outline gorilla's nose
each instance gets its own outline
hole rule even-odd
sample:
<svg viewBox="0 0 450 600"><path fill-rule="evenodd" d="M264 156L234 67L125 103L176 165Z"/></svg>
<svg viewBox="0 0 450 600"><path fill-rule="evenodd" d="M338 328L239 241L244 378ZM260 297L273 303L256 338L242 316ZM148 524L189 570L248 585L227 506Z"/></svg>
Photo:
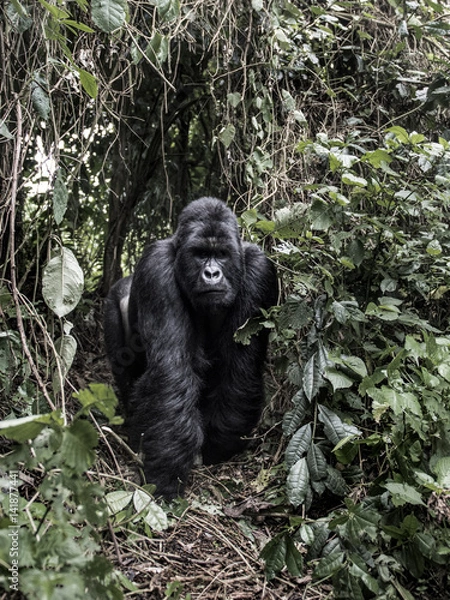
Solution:
<svg viewBox="0 0 450 600"><path fill-rule="evenodd" d="M221 269L215 266L208 265L204 269L203 274L203 278L206 283L211 284L216 284L220 282L222 278L222 273Z"/></svg>

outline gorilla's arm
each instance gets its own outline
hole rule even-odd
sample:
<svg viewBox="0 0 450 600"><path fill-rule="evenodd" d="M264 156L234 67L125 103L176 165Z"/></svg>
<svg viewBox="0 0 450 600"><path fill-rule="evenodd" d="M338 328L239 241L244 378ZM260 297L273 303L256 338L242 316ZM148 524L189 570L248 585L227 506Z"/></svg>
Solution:
<svg viewBox="0 0 450 600"><path fill-rule="evenodd" d="M245 279L235 305L234 310L221 338L217 342L220 354L216 377L217 384L204 402L205 424L205 443L202 451L204 462L208 464L224 461L243 450L247 443L244 438L249 435L258 422L262 410L264 394L263 371L268 339L268 331L264 330L252 337L249 345L238 344L234 340L234 333L247 319L259 315L259 308L268 308L277 302L277 286L275 269L272 264L258 247L252 244L244 244L245 258Z"/></svg>
<svg viewBox="0 0 450 600"><path fill-rule="evenodd" d="M196 336L174 277L173 261L174 255L171 239L155 243L147 251L138 264L133 279L129 308L131 332L138 331L146 351L146 370L134 385L130 398L128 429L130 442L135 449L144 451L145 457L145 473L147 482L156 484L158 493L169 499L181 493L195 457L199 453L203 440L198 402L200 383L198 375L194 372L194 360L193 343Z"/></svg>

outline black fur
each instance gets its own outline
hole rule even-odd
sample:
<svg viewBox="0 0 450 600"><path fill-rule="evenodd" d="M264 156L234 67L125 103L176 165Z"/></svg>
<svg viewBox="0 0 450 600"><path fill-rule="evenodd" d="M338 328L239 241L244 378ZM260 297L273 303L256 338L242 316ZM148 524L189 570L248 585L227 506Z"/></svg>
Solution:
<svg viewBox="0 0 450 600"><path fill-rule="evenodd" d="M127 416L126 423L130 444L144 453L144 468L147 482L156 484L158 494L171 498L182 492L196 456L201 453L206 464L227 460L246 446L245 438L258 422L263 403L263 385L262 374L267 344L266 330L253 337L247 346L234 342L233 334L249 318L259 314L259 307L267 308L276 302L276 280L273 266L256 245L241 242L236 218L223 202L213 198L203 198L190 204L181 212L177 232L170 238L153 243L145 252L132 276L118 281L110 291L105 304L105 340L114 375Z"/></svg>

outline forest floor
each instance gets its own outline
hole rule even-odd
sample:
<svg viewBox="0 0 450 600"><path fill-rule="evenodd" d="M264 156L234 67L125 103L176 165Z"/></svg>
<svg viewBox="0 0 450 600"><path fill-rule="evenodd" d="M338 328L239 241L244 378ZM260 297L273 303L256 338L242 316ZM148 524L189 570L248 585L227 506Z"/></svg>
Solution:
<svg viewBox="0 0 450 600"><path fill-rule="evenodd" d="M265 544L289 523L292 507L279 505L285 493L277 493L277 477L281 486L280 455L284 450L280 421L275 420L272 408L268 407L266 414L246 453L223 465L195 468L183 499L170 506L164 506L169 518L169 526L166 530L145 535L139 529L131 530L126 527L110 527L102 542L105 553L119 571L123 573L138 589L127 593L127 597L154 600L172 599L177 600L323 600L333 598L332 587L326 583L318 584L312 581L310 574L297 578L284 571L270 581L265 577L264 562L259 555ZM133 489L133 483L140 481L138 469L114 438L107 437L102 444L97 466L100 482L108 492L118 489ZM81 389L94 382L112 384L112 378L98 335L80 339L82 347L72 371L72 383L76 389Z"/></svg>

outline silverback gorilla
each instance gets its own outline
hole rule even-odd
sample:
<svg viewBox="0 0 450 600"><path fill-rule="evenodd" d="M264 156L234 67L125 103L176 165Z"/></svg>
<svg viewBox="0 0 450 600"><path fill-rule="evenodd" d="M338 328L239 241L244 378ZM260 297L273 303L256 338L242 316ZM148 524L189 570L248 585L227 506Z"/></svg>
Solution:
<svg viewBox="0 0 450 600"><path fill-rule="evenodd" d="M249 318L259 314L259 308L267 308L276 302L276 279L273 266L256 245L241 241L236 218L221 200L207 197L192 202L181 213L177 230L173 236L150 245L137 265L134 275L120 280L112 288L105 302L104 326L106 347L121 400L126 412L126 428L130 445L144 454L144 470L147 482L156 484L158 493L169 500L182 492L196 456L201 453L205 464L221 462L240 452L246 445L246 438L257 423L263 406L263 368L267 345L267 329L252 337L249 346L235 343L233 334Z"/></svg>

